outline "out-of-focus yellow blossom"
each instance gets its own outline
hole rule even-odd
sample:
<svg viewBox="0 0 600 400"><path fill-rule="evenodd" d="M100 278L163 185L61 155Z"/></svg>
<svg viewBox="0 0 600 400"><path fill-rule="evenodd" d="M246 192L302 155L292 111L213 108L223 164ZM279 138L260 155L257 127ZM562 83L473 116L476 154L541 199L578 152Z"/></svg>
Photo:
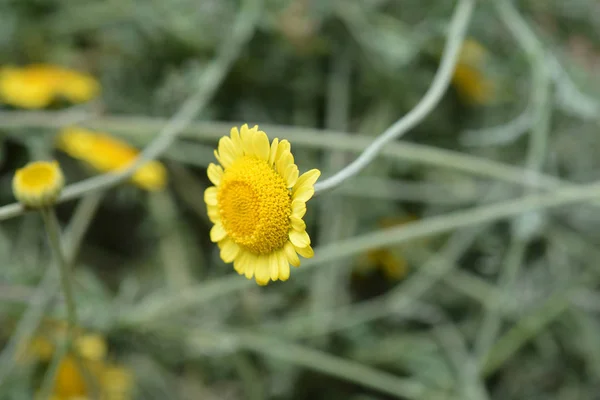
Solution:
<svg viewBox="0 0 600 400"><path fill-rule="evenodd" d="M130 371L124 368L107 364L103 362L92 362L85 360L86 366L91 376L95 380L100 392L100 399L105 400L128 400L132 398L133 380L133 376ZM65 356L59 365L55 380L51 398L54 400L85 400L89 399L90 391L86 384L85 378L74 356L70 354Z"/></svg>
<svg viewBox="0 0 600 400"><path fill-rule="evenodd" d="M82 357L89 360L94 361L99 361L103 360L106 356L108 352L107 344L103 336L97 334L90 333L81 335L76 338L74 346Z"/></svg>
<svg viewBox="0 0 600 400"><path fill-rule="evenodd" d="M315 49L321 45L318 35L316 35L318 28L318 23L316 19L311 17L309 13L310 2L306 0L294 0L281 12L277 20L278 29L286 39L301 52L307 52Z"/></svg>
<svg viewBox="0 0 600 400"><path fill-rule="evenodd" d="M51 206L57 199L65 183L63 175L58 162L36 161L28 164L24 167L16 171L12 184L13 192L16 199L22 204L27 207L36 208Z"/></svg>
<svg viewBox="0 0 600 400"><path fill-rule="evenodd" d="M366 272L368 268L376 268L380 270L388 280L398 280L404 278L408 271L408 263L401 253L401 249L378 248L368 251L363 261L359 266L358 272L362 273ZM379 228L388 228L407 224L416 220L415 216L409 215L401 217L391 217L380 219L379 224Z"/></svg>
<svg viewBox="0 0 600 400"><path fill-rule="evenodd" d="M25 359L34 359L42 361L50 361L56 349L55 344L64 339L67 333L67 328L66 324L56 323L46 323L44 326L44 333L33 337L22 354ZM80 355L86 359L93 361L99 361L104 359L108 353L108 349L107 344L103 336L99 334L85 332L78 328L75 333L75 339L73 345L78 351Z"/></svg>
<svg viewBox="0 0 600 400"><path fill-rule="evenodd" d="M43 64L34 64L22 67L7 66L0 69L0 102L14 106L29 109L37 109L46 107L59 98L63 98L73 103L80 103L88 101L96 97L100 92L100 85L93 77L87 74L56 66Z"/></svg>
<svg viewBox="0 0 600 400"><path fill-rule="evenodd" d="M99 172L105 173L112 172L118 172L125 169L133 163L139 155L139 151L126 143L105 133L93 131L79 127L69 127L62 130L57 137L56 147L74 158L83 161ZM132 182L143 189L151 191L162 190L167 184L167 173L165 168L159 161L151 161L138 168L131 178Z"/></svg>
<svg viewBox="0 0 600 400"><path fill-rule="evenodd" d="M459 59L452 78L452 83L462 100L469 104L480 105L488 104L494 100L496 96L496 89L493 81L486 76L484 70L484 64L488 56L487 50L483 46L473 39L466 39L463 44L460 52Z"/></svg>
<svg viewBox="0 0 600 400"><path fill-rule="evenodd" d="M78 334L73 347L77 349L90 375L94 380L102 400L127 400L132 399L134 384L133 374L128 369L108 362L106 358L108 346L102 335L91 333ZM84 373L80 369L79 365L73 353L68 353L61 361L57 370L52 391L52 400L85 400L89 398L90 390L87 386ZM37 336L32 340L28 349L28 357L46 363L50 361L58 343L63 340L66 333L65 328L60 325L50 329L52 331L43 336Z"/></svg>

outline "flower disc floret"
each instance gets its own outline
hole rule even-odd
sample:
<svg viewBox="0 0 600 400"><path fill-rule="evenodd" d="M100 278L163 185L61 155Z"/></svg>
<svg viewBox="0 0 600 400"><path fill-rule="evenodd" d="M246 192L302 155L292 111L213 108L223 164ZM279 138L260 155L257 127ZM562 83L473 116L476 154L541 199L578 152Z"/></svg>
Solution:
<svg viewBox="0 0 600 400"><path fill-rule="evenodd" d="M25 206L32 208L37 208L51 206L57 199L65 183L63 174L57 161L50 162L42 161L36 161L28 164L24 167L18 170L15 174L12 185L15 198Z"/></svg>
<svg viewBox="0 0 600 400"><path fill-rule="evenodd" d="M271 168L267 162L254 156L243 156L234 162L225 172L217 193L222 223L224 228L236 243L257 254L267 254L282 247L288 239L291 209L291 193L287 188L284 179Z"/></svg>

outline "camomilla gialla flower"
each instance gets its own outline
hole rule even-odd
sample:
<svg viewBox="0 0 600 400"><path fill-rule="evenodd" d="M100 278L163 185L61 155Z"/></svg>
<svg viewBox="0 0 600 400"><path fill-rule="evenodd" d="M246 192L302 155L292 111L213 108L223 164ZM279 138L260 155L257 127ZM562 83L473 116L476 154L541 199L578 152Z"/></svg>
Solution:
<svg viewBox="0 0 600 400"><path fill-rule="evenodd" d="M28 164L24 167L16 171L12 184L13 192L16 199L25 206L31 208L38 208L50 206L56 201L65 183L64 176L57 161L36 161Z"/></svg>
<svg viewBox="0 0 600 400"><path fill-rule="evenodd" d="M78 127L67 127L58 134L56 142L56 147L70 156L86 163L96 170L103 173L117 172L127 168L135 161L139 154L138 150L119 140L105 133L92 131ZM139 187L149 191L161 190L166 186L167 174L165 167L159 161L151 161L138 168L132 176L131 181Z"/></svg>
<svg viewBox="0 0 600 400"><path fill-rule="evenodd" d="M235 127L231 129L230 135L220 139L215 155L221 165L210 164L207 171L209 178L214 185L204 191L209 217L214 224L210 232L211 241L218 243L221 258L227 263L233 262L235 270L249 279L254 278L259 285L265 285L271 280L288 280L290 273L289 265L297 267L301 264L298 254L307 259L314 255L303 217L306 212L306 202L314 195L314 184L320 175L320 170L313 169L300 176L291 151L291 144L286 140L279 141L276 137L270 144L266 134L255 126L250 129L245 123L239 130Z"/></svg>
<svg viewBox="0 0 600 400"><path fill-rule="evenodd" d="M104 400L128 400L133 398L134 378L130 370L122 366L111 363L107 360L108 352L108 344L102 335L77 329L77 334L73 345L93 378L99 390L100 398ZM79 365L73 353L69 351L59 363L54 380L50 400L87 400L91 394ZM50 363L57 348L57 344L64 340L67 330L66 326L59 324L55 326L46 326L42 335L35 336L25 350L24 361L33 361L45 364Z"/></svg>
<svg viewBox="0 0 600 400"><path fill-rule="evenodd" d="M33 64L25 67L16 67L8 66L0 69L0 99L3 103L22 108L31 109L38 109L46 107L59 98L63 98L72 103L81 103L91 100L100 93L100 84L90 75L57 66L42 64Z"/></svg>

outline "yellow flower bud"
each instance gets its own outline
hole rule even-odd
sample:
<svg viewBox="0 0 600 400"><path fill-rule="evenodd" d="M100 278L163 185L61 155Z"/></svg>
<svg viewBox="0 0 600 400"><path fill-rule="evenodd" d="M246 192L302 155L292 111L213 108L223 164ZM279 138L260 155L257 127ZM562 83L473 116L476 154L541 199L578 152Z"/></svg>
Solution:
<svg viewBox="0 0 600 400"><path fill-rule="evenodd" d="M12 185L15 198L26 207L35 208L40 208L53 205L65 184L64 176L57 161L36 161L28 164L24 167L18 170L15 174Z"/></svg>

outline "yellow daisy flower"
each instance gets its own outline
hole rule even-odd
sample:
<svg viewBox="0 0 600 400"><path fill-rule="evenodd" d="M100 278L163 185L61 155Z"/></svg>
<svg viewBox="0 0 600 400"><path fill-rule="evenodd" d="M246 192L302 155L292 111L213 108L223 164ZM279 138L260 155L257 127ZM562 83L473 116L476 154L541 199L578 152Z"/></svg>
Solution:
<svg viewBox="0 0 600 400"><path fill-rule="evenodd" d="M100 91L100 85L92 76L75 71L55 66L42 64L34 64L22 68L12 67L5 67L0 70L0 101L18 107L29 109L37 109L47 107L57 98L62 97L73 103L80 103L88 101L97 96Z"/></svg>
<svg viewBox="0 0 600 400"><path fill-rule="evenodd" d="M50 162L42 161L35 161L16 171L12 184L13 192L16 199L26 207L35 208L46 207L52 205L58 197L65 183L63 174L57 161Z"/></svg>
<svg viewBox="0 0 600 400"><path fill-rule="evenodd" d="M256 126L250 129L245 123L239 131L236 127L231 129L230 135L220 139L215 155L221 165L210 164L207 171L208 177L214 185L207 189L204 196L210 219L214 225L210 232L210 240L219 244L221 258L227 263L233 262L235 270L249 279L254 278L259 285L266 285L269 281L288 280L290 273L289 264L297 268L300 264L298 254L307 259L314 255L303 217L306 211L306 202L314 195L314 184L320 175L320 170L313 169L300 176L288 141L275 138L270 144L267 135Z"/></svg>
<svg viewBox="0 0 600 400"><path fill-rule="evenodd" d="M91 131L80 127L69 127L62 130L57 137L56 147L72 157L85 162L98 171L104 173L121 171L133 163L139 155L139 151L124 142L112 137L105 133ZM151 161L138 168L131 178L132 182L141 188L150 191L162 190L166 185L167 173L165 168L159 161Z"/></svg>

